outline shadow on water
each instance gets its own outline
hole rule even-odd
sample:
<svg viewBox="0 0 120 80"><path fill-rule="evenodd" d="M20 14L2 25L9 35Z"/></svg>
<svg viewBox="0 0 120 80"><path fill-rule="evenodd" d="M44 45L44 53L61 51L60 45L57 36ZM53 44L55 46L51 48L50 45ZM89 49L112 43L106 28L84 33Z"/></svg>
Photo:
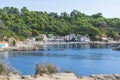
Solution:
<svg viewBox="0 0 120 80"><path fill-rule="evenodd" d="M59 54L55 53L49 53L41 52L43 53L39 52L41 53L37 52L10 52L8 57L11 58L23 56L32 56L43 57L47 57L60 58L60 57L63 58L67 58L81 60L85 60L83 59L90 60L94 60L98 59L96 60L100 59L98 60L102 59L100 60L104 59L102 56L102 54L92 55L92 52L91 55L87 56L85 55L81 55L77 54L79 55L69 54L63 54L57 53ZM91 56L92 56L92 57L91 58Z"/></svg>
<svg viewBox="0 0 120 80"><path fill-rule="evenodd" d="M102 48L106 47L110 48L111 47L119 45L117 44L81 44L78 43L74 44L59 44L47 45L46 48L51 50L55 50L56 48L56 50L69 49L73 49L78 48L76 49L83 48Z"/></svg>
<svg viewBox="0 0 120 80"><path fill-rule="evenodd" d="M37 51L39 52L33 51L22 51L20 52L10 52L9 57L23 56L38 56L43 57L41 56L54 57L64 57L68 55L65 54L59 54L61 55L53 53L41 52Z"/></svg>

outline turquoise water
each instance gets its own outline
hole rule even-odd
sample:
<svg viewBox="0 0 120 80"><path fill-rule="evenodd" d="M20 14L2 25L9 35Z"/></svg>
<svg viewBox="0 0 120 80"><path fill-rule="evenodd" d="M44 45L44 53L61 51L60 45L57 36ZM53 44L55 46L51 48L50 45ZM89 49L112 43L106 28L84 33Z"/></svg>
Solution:
<svg viewBox="0 0 120 80"><path fill-rule="evenodd" d="M71 45L65 44L67 45L57 45L45 46L46 50L44 51L32 51L14 52L7 52L0 56L1 58L2 59L16 69L22 74L24 75L33 74L35 73L35 64L40 63L52 63L57 66L60 72L64 71L65 70L69 70L73 72L79 76L81 75L84 76L88 76L92 74L115 74L119 73L120 75L120 52L112 50L110 46L99 46L99 48L95 46L91 45L83 45L77 44Z"/></svg>

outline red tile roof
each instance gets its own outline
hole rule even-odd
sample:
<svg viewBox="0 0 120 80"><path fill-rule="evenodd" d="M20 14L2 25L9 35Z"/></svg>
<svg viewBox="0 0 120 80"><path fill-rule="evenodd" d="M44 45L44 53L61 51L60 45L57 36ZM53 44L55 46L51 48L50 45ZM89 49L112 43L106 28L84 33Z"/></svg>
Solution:
<svg viewBox="0 0 120 80"><path fill-rule="evenodd" d="M0 44L9 44L6 42L0 42Z"/></svg>

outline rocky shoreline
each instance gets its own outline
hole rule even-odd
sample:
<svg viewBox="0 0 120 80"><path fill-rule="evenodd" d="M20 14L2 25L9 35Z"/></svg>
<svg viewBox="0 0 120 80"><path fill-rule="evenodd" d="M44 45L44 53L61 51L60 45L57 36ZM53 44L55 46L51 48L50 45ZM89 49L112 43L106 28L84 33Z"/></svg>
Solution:
<svg viewBox="0 0 120 80"><path fill-rule="evenodd" d="M0 48L0 52L11 51L31 51L42 50L46 50L44 48L35 46L22 46L20 47L10 46L6 48Z"/></svg>
<svg viewBox="0 0 120 80"><path fill-rule="evenodd" d="M11 73L7 75L0 75L0 80L120 80L120 74L104 74L92 75L88 77L84 76L79 77L81 78L76 77L76 75L72 73L57 73L49 75L43 74L42 76L38 75L23 75L13 74Z"/></svg>
<svg viewBox="0 0 120 80"><path fill-rule="evenodd" d="M120 80L120 74L98 74L96 75L92 75L88 77L82 76L81 76L80 80Z"/></svg>
<svg viewBox="0 0 120 80"><path fill-rule="evenodd" d="M43 43L39 42L27 43L18 44L15 46L10 46L6 48L0 48L0 52L9 51L33 51L40 50L44 50L46 49L42 46L44 45L48 45L61 44L93 44L97 45L95 44L105 45L118 44L120 44L120 42L101 42L93 41L95 42L90 41L92 42L67 42L69 43L63 42L58 42L60 43L56 42Z"/></svg>

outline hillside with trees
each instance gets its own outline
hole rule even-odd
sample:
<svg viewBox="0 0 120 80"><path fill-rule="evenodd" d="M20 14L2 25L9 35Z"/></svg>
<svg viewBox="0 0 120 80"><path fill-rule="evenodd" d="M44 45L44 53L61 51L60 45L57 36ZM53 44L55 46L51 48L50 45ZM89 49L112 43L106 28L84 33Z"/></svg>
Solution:
<svg viewBox="0 0 120 80"><path fill-rule="evenodd" d="M101 13L97 13L92 15L87 15L77 10L74 10L69 14L65 12L61 13L61 15L57 15L59 14L53 12L49 13L40 11L31 11L24 7L20 10L16 8L12 7L5 7L2 9L0 9L0 36L7 36L8 38L13 37L19 40L23 40L30 37L34 37L39 35L40 34L52 34L62 36L69 35L67 34L73 33L82 35L86 35L90 37L92 40L96 40L100 38L95 37L98 36L100 37L105 35L105 36L113 38L116 40L119 38L120 23L120 19L118 18L107 18L103 17Z"/></svg>

